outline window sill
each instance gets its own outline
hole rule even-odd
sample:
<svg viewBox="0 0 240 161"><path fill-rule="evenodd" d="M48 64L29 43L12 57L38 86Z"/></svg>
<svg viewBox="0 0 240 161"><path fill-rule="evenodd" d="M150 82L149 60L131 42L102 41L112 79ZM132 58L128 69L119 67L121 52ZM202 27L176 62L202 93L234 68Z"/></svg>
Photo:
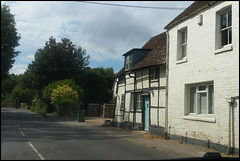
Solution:
<svg viewBox="0 0 240 161"><path fill-rule="evenodd" d="M187 115L189 116L184 116L183 119L186 120L200 121L207 122L216 123L216 118L212 117L209 117L209 115L202 116L196 115L197 116Z"/></svg>
<svg viewBox="0 0 240 161"><path fill-rule="evenodd" d="M177 60L176 64L179 64L187 62L187 58L185 56L183 59L179 60Z"/></svg>
<svg viewBox="0 0 240 161"><path fill-rule="evenodd" d="M216 54L214 55L218 54L225 52L230 51L233 49L231 44L229 45L227 45L219 49L215 50L214 54Z"/></svg>

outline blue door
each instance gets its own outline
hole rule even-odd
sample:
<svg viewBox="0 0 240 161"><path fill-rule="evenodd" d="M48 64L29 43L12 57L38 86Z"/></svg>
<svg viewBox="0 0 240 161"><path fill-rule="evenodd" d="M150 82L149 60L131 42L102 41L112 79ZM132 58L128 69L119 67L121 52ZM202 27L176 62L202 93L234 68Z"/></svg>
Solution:
<svg viewBox="0 0 240 161"><path fill-rule="evenodd" d="M145 129L145 130L149 130L149 118L150 114L149 101L149 96L145 96L144 99L144 106L145 110L143 111L145 111L144 116L145 120L144 121L145 125L144 123Z"/></svg>

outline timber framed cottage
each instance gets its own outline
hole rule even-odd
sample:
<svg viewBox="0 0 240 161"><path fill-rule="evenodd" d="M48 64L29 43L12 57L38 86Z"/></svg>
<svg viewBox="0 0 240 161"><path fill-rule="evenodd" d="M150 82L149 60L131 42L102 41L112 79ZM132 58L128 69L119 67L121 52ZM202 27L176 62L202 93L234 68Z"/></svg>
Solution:
<svg viewBox="0 0 240 161"><path fill-rule="evenodd" d="M166 76L165 72L166 70L165 65L166 67L165 59L166 61L166 33L164 32L149 39L149 41L140 49L133 49L122 55L125 57L124 67L116 74L115 83L114 81L113 91L116 102L115 107L115 116L114 121L117 127L134 129L137 130L146 130L152 133L162 134L164 130L165 117L165 89L166 81L165 83Z"/></svg>
<svg viewBox="0 0 240 161"><path fill-rule="evenodd" d="M168 133L171 138L176 138L186 140L189 142L199 143L207 147L215 148L219 150L231 153L235 152L239 155L239 1L196 1L179 15L165 27L167 33L168 45L169 46L167 56L167 71L168 75L167 79L168 85L167 105L168 111Z"/></svg>

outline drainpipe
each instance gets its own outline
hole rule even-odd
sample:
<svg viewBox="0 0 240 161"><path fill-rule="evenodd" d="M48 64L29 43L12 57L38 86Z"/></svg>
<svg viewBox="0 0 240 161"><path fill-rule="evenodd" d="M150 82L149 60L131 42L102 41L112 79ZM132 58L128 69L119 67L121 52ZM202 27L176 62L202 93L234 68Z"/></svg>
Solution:
<svg viewBox="0 0 240 161"><path fill-rule="evenodd" d="M119 82L119 78L116 78L114 83L114 85L116 81L117 82L116 86L116 90L114 95L113 93L113 96L115 100L114 110L113 115L113 120L112 120L114 123L115 119L115 115L117 103L117 98L118 88ZM115 94L117 96L114 96ZM113 88L115 88L114 86ZM114 91L114 90L113 89L113 91Z"/></svg>
<svg viewBox="0 0 240 161"><path fill-rule="evenodd" d="M230 98L230 102L228 102L229 104L229 128L228 126L229 130L229 139L228 150L228 154L229 154L233 155L234 153L235 144L234 131L234 104L236 99L239 99L239 96L235 96L237 97L232 97Z"/></svg>
<svg viewBox="0 0 240 161"><path fill-rule="evenodd" d="M159 104L160 95L159 97L160 91L160 64L158 67L158 102L157 115L157 122L158 128L160 126L159 123L159 110L160 102Z"/></svg>
<svg viewBox="0 0 240 161"><path fill-rule="evenodd" d="M168 82L169 66L169 34L167 29L166 31L166 35L167 39L166 42L167 40L166 45L167 45L166 50L166 80L165 95L165 124L164 133L164 137L165 139L169 139L168 132Z"/></svg>

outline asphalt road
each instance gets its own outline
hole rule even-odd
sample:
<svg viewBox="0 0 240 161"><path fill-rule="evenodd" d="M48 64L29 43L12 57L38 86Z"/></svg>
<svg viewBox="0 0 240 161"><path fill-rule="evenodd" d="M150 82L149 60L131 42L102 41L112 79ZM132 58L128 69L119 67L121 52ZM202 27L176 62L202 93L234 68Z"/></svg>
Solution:
<svg viewBox="0 0 240 161"><path fill-rule="evenodd" d="M171 155L165 152L162 152L156 149L133 143L105 133L98 132L94 127L90 128L78 127L72 127L55 123L48 120L39 115L26 111L15 109L5 109L1 109L1 159L5 160L9 159L14 160L70 160L74 159L77 160L146 160L155 159L159 160L163 159L172 159Z"/></svg>

